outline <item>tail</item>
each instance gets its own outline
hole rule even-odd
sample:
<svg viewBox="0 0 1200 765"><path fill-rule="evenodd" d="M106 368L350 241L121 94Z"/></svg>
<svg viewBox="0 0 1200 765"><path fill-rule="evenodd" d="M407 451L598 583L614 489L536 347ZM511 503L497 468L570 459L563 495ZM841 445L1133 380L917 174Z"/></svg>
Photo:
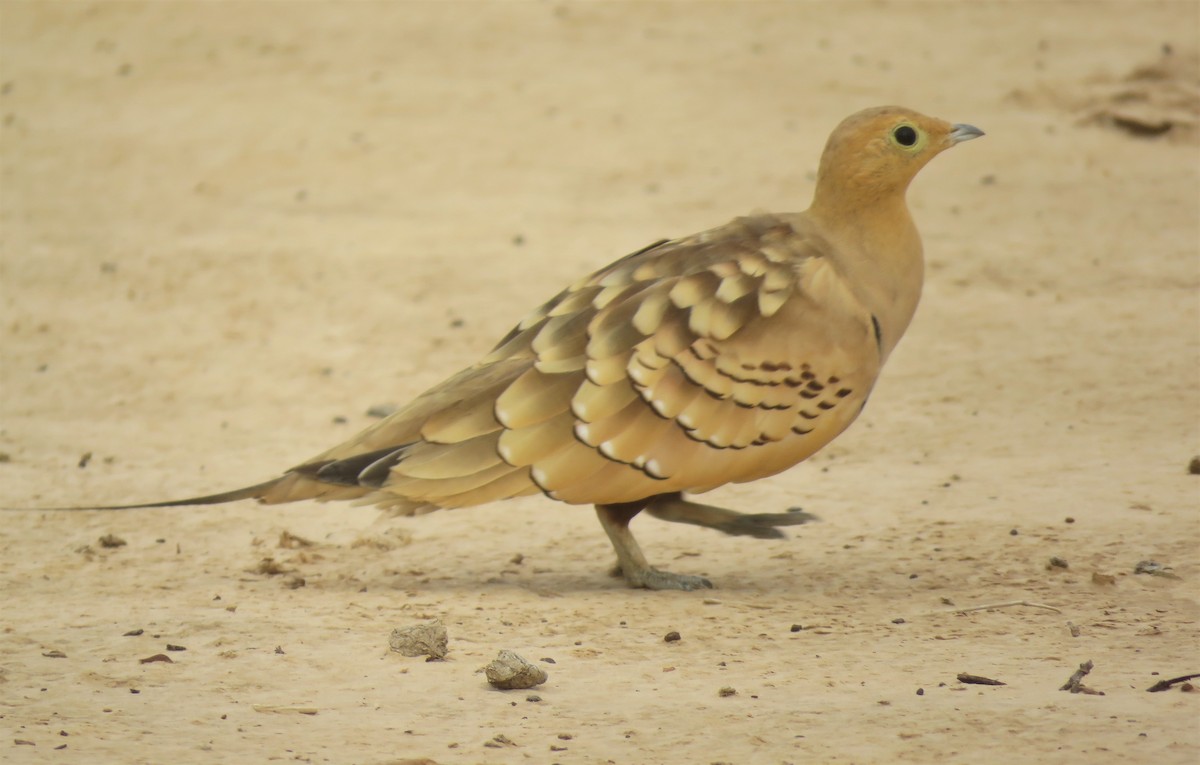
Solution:
<svg viewBox="0 0 1200 765"><path fill-rule="evenodd" d="M220 493L184 499L123 505L37 508L3 508L7 510L45 511L127 510L221 504L246 499L265 499L274 488L290 476L285 475L266 482L247 487Z"/></svg>
<svg viewBox="0 0 1200 765"><path fill-rule="evenodd" d="M126 510L221 504L246 499L256 499L263 504L280 504L304 500L331 501L360 499L375 492L374 486L346 485L319 479L315 474L317 469L326 463L315 463L311 465L304 465L266 482L225 492L183 499L122 505L36 508L0 508L11 511L55 511ZM398 503L404 504L403 500L393 497L388 500L394 505Z"/></svg>

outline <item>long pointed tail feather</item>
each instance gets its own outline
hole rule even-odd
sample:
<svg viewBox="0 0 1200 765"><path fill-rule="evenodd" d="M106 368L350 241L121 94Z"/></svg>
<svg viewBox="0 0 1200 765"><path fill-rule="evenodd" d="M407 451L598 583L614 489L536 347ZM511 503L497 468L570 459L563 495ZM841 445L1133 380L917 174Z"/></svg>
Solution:
<svg viewBox="0 0 1200 765"><path fill-rule="evenodd" d="M122 505L101 505L66 507L28 508L2 508L11 511L21 510L26 511L78 511L101 510L126 510L219 504L246 499L260 499L287 477L286 475L260 484L224 492L196 497L174 500Z"/></svg>

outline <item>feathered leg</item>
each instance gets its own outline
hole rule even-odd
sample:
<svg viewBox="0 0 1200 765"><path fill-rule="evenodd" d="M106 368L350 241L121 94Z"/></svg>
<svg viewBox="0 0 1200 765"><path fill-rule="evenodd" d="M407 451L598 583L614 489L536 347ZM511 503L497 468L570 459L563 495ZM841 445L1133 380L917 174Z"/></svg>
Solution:
<svg viewBox="0 0 1200 765"><path fill-rule="evenodd" d="M650 566L628 527L629 523L645 506L645 500L635 502L609 505L597 505L596 510L600 522L611 541L617 555L620 571L630 586L654 590L675 589L687 591L713 587L708 579L696 576L676 574L656 569Z"/></svg>
<svg viewBox="0 0 1200 765"><path fill-rule="evenodd" d="M776 527L781 526L799 525L818 520L817 516L796 508L784 513L743 514L723 508L697 503L684 499L680 493L652 496L646 503L644 509L651 515L661 520L707 527L735 536L750 536L762 539L784 539L786 535Z"/></svg>

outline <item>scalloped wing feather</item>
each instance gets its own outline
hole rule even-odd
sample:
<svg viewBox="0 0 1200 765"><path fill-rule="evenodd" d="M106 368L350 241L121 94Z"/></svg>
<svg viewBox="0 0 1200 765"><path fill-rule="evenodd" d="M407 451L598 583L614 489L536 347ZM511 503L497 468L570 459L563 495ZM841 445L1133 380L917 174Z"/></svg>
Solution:
<svg viewBox="0 0 1200 765"><path fill-rule="evenodd" d="M315 466L377 452L388 456L374 468L390 470L379 487L323 486L310 478L295 480L277 496L295 498L306 492L356 496L413 513L432 507L456 507L542 491L564 501L578 503L623 502L672 491L697 491L778 472L810 455L842 431L857 414L879 370L870 314L855 300L833 262L824 256L826 245L801 215L748 217L685 239L659 243L618 261L572 286L525 317L481 362L422 395L405 409L307 464Z"/></svg>

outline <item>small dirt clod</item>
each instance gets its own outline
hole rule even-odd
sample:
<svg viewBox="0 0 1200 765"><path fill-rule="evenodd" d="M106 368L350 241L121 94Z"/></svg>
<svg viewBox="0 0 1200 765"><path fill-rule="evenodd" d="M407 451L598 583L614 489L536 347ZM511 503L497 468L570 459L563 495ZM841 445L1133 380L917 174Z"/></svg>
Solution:
<svg viewBox="0 0 1200 765"><path fill-rule="evenodd" d="M389 645L392 650L411 657L424 656L439 660L444 658L448 651L448 632L440 620L436 620L394 629L389 638Z"/></svg>
<svg viewBox="0 0 1200 765"><path fill-rule="evenodd" d="M527 661L513 651L505 649L500 651L497 657L484 668L485 675L492 686L502 690L526 689L531 688L546 682L548 678L547 673L539 667Z"/></svg>

